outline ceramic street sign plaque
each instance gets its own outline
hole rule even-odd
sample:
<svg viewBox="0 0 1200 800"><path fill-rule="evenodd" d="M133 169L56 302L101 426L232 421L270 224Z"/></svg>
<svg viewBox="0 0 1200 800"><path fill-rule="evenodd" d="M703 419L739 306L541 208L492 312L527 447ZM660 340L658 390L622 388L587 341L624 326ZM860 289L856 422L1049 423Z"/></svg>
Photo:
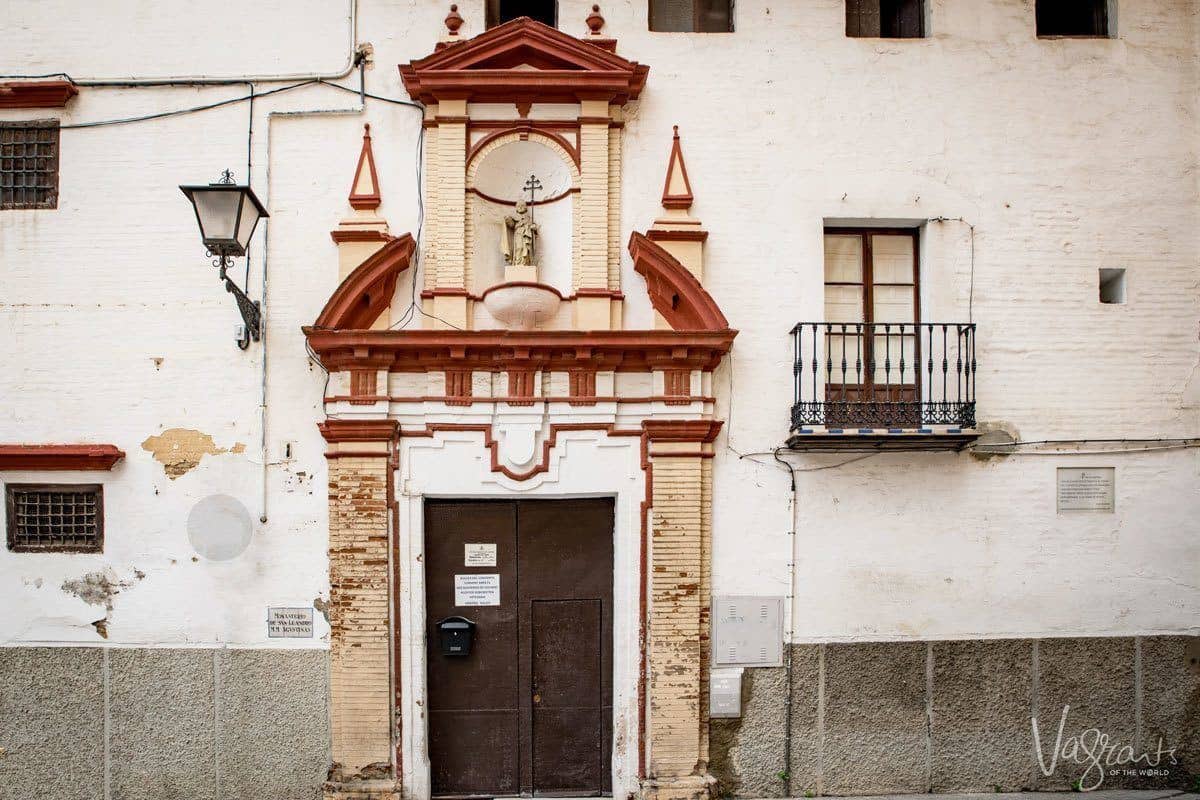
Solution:
<svg viewBox="0 0 1200 800"><path fill-rule="evenodd" d="M267 623L269 638L313 638L313 607L292 608L284 607L269 607Z"/></svg>

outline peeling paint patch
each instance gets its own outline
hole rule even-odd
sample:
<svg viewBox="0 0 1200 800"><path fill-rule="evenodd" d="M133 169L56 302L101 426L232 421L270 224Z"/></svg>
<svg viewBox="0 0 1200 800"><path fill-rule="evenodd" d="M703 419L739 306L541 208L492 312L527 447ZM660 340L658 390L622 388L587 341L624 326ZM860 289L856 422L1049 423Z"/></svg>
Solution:
<svg viewBox="0 0 1200 800"><path fill-rule="evenodd" d="M205 455L239 454L245 451L245 445L239 442L228 448L217 447L211 435L196 430L180 428L171 428L156 436L149 436L141 445L142 449L151 453L156 460L163 464L166 475L172 480L176 479L196 467Z"/></svg>
<svg viewBox="0 0 1200 800"><path fill-rule="evenodd" d="M62 590L77 597L90 605L104 606L110 613L113 609L113 598L121 589L130 587L131 583L118 581L116 575L111 570L107 570L88 573L79 578L65 580L62 585Z"/></svg>
<svg viewBox="0 0 1200 800"><path fill-rule="evenodd" d="M90 623L102 638L108 639L108 626L114 607L114 597L122 590L134 585L132 581L120 581L112 570L106 568L105 570L88 573L78 578L65 580L61 587L62 591L75 596L90 605L104 606L106 613L104 617ZM144 579L145 573L139 570L133 570L137 580Z"/></svg>
<svg viewBox="0 0 1200 800"><path fill-rule="evenodd" d="M329 611L329 602L319 596L313 599L313 606L324 618L327 624L330 622Z"/></svg>

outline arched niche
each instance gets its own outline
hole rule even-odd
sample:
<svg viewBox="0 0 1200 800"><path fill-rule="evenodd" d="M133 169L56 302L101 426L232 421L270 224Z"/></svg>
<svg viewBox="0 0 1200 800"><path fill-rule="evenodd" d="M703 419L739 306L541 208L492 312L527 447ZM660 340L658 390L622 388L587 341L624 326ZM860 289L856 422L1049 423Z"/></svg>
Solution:
<svg viewBox="0 0 1200 800"><path fill-rule="evenodd" d="M536 175L542 186L537 192L532 212L539 227L539 239L536 257L539 281L551 285L565 296L573 293L573 268L578 250L578 202L579 171L572 154L556 136L533 131L503 133L483 142L472 155L467 168L466 228L468 261L468 291L478 295L491 286L504 281L504 261L500 245L505 216L513 216L517 200L528 200L529 192L524 188L531 175Z"/></svg>

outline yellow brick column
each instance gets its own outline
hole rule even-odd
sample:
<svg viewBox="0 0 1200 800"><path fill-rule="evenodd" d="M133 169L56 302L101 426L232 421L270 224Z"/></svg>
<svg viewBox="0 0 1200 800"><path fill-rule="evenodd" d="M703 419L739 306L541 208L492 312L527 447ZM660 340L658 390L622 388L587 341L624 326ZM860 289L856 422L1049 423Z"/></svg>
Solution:
<svg viewBox="0 0 1200 800"><path fill-rule="evenodd" d="M608 330L611 325L611 300L607 293L609 289L610 118L608 100L586 100L581 101L580 130L580 189L578 201L580 205L578 258L575 267L575 288L578 294L574 307L576 330ZM601 290L599 295L587 296L587 290Z"/></svg>
<svg viewBox="0 0 1200 800"><path fill-rule="evenodd" d="M650 517L648 633L647 642L647 717L648 767L641 793L648 800L694 800L711 797L716 783L708 773L707 684L710 601L708 595L710 579L711 471L707 463L720 423L706 420L673 422L654 420L642 424L648 436L652 487Z"/></svg>
<svg viewBox="0 0 1200 800"><path fill-rule="evenodd" d="M395 420L329 420L319 426L328 444L330 597L330 693L332 768L325 789L325 798L398 798L398 788L393 763L391 664L392 595L389 574L389 519L392 455L397 426Z"/></svg>
<svg viewBox="0 0 1200 800"><path fill-rule="evenodd" d="M431 213L436 222L429 245L435 253L433 261L436 278L433 301L433 314L453 326L467 329L466 262L465 244L466 194L465 170L467 149L467 100L440 99L435 119L437 133L433 143L435 157L434 174L436 182L427 184L430 188L429 197L432 201Z"/></svg>

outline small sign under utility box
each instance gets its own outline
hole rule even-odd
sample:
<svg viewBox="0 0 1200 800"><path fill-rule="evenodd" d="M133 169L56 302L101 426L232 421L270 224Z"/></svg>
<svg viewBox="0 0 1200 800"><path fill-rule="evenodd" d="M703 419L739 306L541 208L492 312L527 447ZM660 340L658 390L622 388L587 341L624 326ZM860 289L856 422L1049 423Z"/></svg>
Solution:
<svg viewBox="0 0 1200 800"><path fill-rule="evenodd" d="M726 596L713 598L713 664L719 666L781 666L783 662L783 597Z"/></svg>
<svg viewBox="0 0 1200 800"><path fill-rule="evenodd" d="M710 718L740 718L742 714L741 704L742 668L730 668L726 669L713 669L710 673Z"/></svg>

